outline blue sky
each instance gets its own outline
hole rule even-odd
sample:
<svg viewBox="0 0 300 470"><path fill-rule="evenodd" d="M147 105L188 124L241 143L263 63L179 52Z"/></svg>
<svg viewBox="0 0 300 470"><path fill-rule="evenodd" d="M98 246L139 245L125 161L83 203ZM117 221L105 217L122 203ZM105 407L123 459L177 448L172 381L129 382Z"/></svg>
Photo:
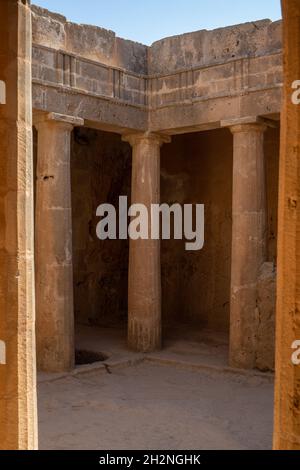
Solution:
<svg viewBox="0 0 300 470"><path fill-rule="evenodd" d="M202 29L210 29L259 19L268 18L275 20L281 18L280 0L253 0L249 2L242 0L32 0L33 3L64 15L71 21L99 26L115 31L118 36L140 42L148 45L161 38L186 32Z"/></svg>

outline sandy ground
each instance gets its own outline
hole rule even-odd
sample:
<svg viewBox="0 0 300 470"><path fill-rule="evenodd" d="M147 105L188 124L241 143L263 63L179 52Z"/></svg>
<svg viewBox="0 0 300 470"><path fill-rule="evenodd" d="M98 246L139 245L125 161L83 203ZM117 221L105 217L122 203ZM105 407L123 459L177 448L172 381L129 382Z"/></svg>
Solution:
<svg viewBox="0 0 300 470"><path fill-rule="evenodd" d="M164 340L162 351L150 354L155 358L168 359L172 359L176 362L181 361L215 367L223 368L227 366L229 350L228 339L228 335L218 332L198 328L194 328L188 325L180 325L180 327L174 328L169 327L163 335ZM76 348L79 349L104 353L112 360L117 362L125 358L136 360L137 354L130 352L127 347L127 329L87 327L89 326L76 325Z"/></svg>
<svg viewBox="0 0 300 470"><path fill-rule="evenodd" d="M66 377L58 381L39 383L40 449L70 449L121 450L143 449L147 450L172 449L185 450L222 449L271 449L272 439L273 384L264 378L256 376L251 377L208 371L200 371L187 370L169 365L162 365L145 362L139 365L113 370L111 374L101 371L95 371L81 375Z"/></svg>

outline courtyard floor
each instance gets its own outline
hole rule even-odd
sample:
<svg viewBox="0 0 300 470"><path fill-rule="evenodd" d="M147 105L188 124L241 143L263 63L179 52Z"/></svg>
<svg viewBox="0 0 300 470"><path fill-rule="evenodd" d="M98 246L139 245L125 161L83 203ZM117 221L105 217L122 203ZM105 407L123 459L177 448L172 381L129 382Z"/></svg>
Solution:
<svg viewBox="0 0 300 470"><path fill-rule="evenodd" d="M254 372L241 373L229 369L219 362L213 365L208 349L199 356L193 356L191 343L185 349L183 341L174 351L170 344L166 351L149 357L130 353L123 357L115 351L112 358L105 363L78 367L73 374L41 374L39 378L39 440L41 449L131 450L136 449L154 450L167 449L189 450L218 449L272 449L273 403L273 375Z"/></svg>

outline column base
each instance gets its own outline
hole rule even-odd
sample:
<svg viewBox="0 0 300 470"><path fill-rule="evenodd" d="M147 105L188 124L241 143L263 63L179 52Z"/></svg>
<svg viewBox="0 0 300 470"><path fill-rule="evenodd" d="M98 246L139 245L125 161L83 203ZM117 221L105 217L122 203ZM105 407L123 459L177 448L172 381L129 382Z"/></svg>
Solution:
<svg viewBox="0 0 300 470"><path fill-rule="evenodd" d="M241 351L230 351L229 356L229 366L233 368L240 369L249 370L253 370L255 367L255 363L247 357L248 356Z"/></svg>
<svg viewBox="0 0 300 470"><path fill-rule="evenodd" d="M135 320L131 320L128 324L128 347L132 350L136 352L147 353L156 351L161 350L162 346L161 333L161 327L157 325L147 325L142 322Z"/></svg>

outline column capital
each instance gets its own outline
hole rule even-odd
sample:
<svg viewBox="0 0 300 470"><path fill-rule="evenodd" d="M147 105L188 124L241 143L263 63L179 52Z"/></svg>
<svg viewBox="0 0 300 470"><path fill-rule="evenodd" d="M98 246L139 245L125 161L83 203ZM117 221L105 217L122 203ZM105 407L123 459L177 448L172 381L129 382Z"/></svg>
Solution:
<svg viewBox="0 0 300 470"><path fill-rule="evenodd" d="M232 133L255 132L265 132L268 127L275 127L274 122L262 118L258 116L245 116L247 117L242 117L231 119L221 121L221 128L228 127Z"/></svg>
<svg viewBox="0 0 300 470"><path fill-rule="evenodd" d="M171 137L167 135L163 135L158 133L148 132L142 132L140 133L129 133L122 136L122 140L129 143L132 147L138 144L139 143L152 143L160 146L164 144L165 143L170 143L171 141Z"/></svg>
<svg viewBox="0 0 300 470"><path fill-rule="evenodd" d="M49 113L39 112L34 112L33 117L33 124L37 129L40 125L47 124L55 124L59 126L62 126L66 128L72 130L75 126L84 126L84 119L78 117L66 115L61 114L53 112Z"/></svg>

